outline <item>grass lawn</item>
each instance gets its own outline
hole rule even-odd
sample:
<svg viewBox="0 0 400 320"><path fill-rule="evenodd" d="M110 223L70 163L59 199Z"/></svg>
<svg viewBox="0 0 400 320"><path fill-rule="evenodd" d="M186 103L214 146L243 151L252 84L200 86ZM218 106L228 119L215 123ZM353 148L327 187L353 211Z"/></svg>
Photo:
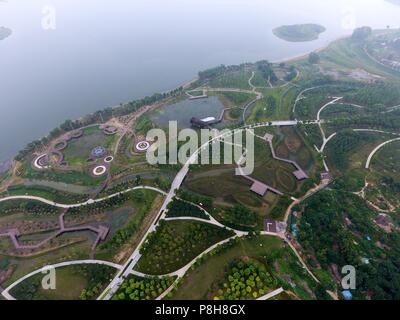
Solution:
<svg viewBox="0 0 400 320"><path fill-rule="evenodd" d="M5 196L24 195L28 195L45 198L46 199L60 203L71 203L83 202L88 199L88 195L82 194L83 195L78 194L59 191L49 187L36 185L29 186L21 185L14 185L9 187L6 193L2 193L1 196L7 197Z"/></svg>
<svg viewBox="0 0 400 320"><path fill-rule="evenodd" d="M239 92L224 92L212 93L211 91L210 95L217 95L226 108L236 107L240 107L240 108L244 107L247 103L255 99L256 95L254 94L250 94Z"/></svg>
<svg viewBox="0 0 400 320"><path fill-rule="evenodd" d="M400 182L400 169L399 165L400 161L400 142L394 142L385 146L376 153L370 165L370 172L367 176L367 181L371 184L366 190L366 195L367 199L385 210L391 209L390 207L400 208L399 188Z"/></svg>
<svg viewBox="0 0 400 320"><path fill-rule="evenodd" d="M221 76L216 79L210 81L209 85L212 87L225 88L231 88L250 89L250 87L248 83L248 81L251 76L252 72L249 70L241 69L243 70L237 71L229 72Z"/></svg>
<svg viewBox="0 0 400 320"><path fill-rule="evenodd" d="M88 174L82 170L81 172L69 170L70 171L64 171L52 169L42 171L34 170L29 162L26 162L21 172L21 176L26 179L33 180L45 180L58 182L62 182L68 184L74 184L82 186L92 186L100 184L105 178L105 176L101 177L93 177Z"/></svg>
<svg viewBox="0 0 400 320"><path fill-rule="evenodd" d="M42 280L45 275L41 273L35 275L25 280L21 283L11 290L11 294L15 296L15 298L25 300L80 300L83 296L87 299L95 299L104 287L116 272L114 268L106 266L94 265L75 265L58 268L55 270L56 282L56 289L44 289L41 284ZM89 291L89 295L86 294Z"/></svg>
<svg viewBox="0 0 400 320"><path fill-rule="evenodd" d="M5 287L9 285L21 277L31 272L40 268L45 265L49 265L64 261L73 260L87 259L89 256L90 247L92 243L90 240L67 246L57 250L38 255L33 257L25 258L18 258L10 257L10 264L16 266L16 268L12 275L6 282L2 284Z"/></svg>
<svg viewBox="0 0 400 320"><path fill-rule="evenodd" d="M76 166L82 166L86 165L86 161L90 156L91 152L95 147L100 146L104 147L107 150L111 150L116 139L116 135L105 135L99 128L95 127L91 127L84 129L82 138L76 139L69 142L67 148L63 151L65 158L69 165Z"/></svg>
<svg viewBox="0 0 400 320"><path fill-rule="evenodd" d="M363 69L370 73L375 74L390 79L398 79L399 73L387 67L382 66L368 57L361 46L353 41L349 38L336 41L320 53L322 63L334 64L338 68L354 69L359 68Z"/></svg>
<svg viewBox="0 0 400 320"><path fill-rule="evenodd" d="M344 175L355 169L363 169L365 165L368 156L373 149L381 143L392 138L392 137L385 134L370 132L360 132L358 135L360 140L349 151L343 152L339 152L337 147L346 142L335 136L327 145L325 153L327 157L328 165L336 175Z"/></svg>
<svg viewBox="0 0 400 320"><path fill-rule="evenodd" d="M82 290L86 287L87 283L87 279L83 276L74 272L73 268L66 267L64 268L56 269L57 285L55 290L45 290L42 288L40 288L38 294L49 300L77 300Z"/></svg>

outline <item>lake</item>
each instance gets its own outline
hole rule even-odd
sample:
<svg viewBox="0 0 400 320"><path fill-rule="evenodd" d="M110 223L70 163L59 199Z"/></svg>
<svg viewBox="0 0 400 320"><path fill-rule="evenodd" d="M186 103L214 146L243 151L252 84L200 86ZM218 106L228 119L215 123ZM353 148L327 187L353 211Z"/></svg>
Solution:
<svg viewBox="0 0 400 320"><path fill-rule="evenodd" d="M169 121L177 120L178 128L182 129L191 127L190 119L193 117L200 119L208 117L213 117L218 120L224 108L224 106L218 97L212 96L211 97L191 100L188 99L171 105L164 106L154 112L151 116L152 121L153 121L161 127L168 128Z"/></svg>
<svg viewBox="0 0 400 320"><path fill-rule="evenodd" d="M43 136L66 119L73 119L106 106L111 106L157 92L168 90L194 78L199 70L221 64L235 64L266 59L273 61L288 58L314 50L341 36L351 33L353 27L367 25L377 28L384 28L388 25L399 26L400 8L384 0L282 0L278 2L262 0L168 0L114 1L96 0L0 0L0 25L11 29L13 34L0 42L0 162L11 157L28 142ZM328 30L316 41L304 43L289 43L274 37L272 29L282 24L317 23L325 26Z"/></svg>

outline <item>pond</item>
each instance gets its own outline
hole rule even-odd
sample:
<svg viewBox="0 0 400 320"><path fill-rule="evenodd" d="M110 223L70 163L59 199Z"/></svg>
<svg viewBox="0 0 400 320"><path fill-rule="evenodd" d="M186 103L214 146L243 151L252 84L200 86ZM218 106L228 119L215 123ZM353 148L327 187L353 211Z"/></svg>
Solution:
<svg viewBox="0 0 400 320"><path fill-rule="evenodd" d="M179 128L186 128L191 126L190 121L191 117L195 117L200 119L208 117L212 117L219 118L224 108L224 106L220 100L216 97L208 97L208 98L192 100L185 100L176 104L168 105L158 110L153 114L152 113L151 119L158 125L162 127L167 127L169 122L169 121L176 120Z"/></svg>

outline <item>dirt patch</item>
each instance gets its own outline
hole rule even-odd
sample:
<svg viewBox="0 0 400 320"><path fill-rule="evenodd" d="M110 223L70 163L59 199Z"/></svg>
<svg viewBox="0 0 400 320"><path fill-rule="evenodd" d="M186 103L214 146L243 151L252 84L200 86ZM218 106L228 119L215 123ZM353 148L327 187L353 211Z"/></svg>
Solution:
<svg viewBox="0 0 400 320"><path fill-rule="evenodd" d="M277 155L278 155L283 158L288 158L289 156L289 151L287 147L282 145L280 145L276 150Z"/></svg>
<svg viewBox="0 0 400 320"><path fill-rule="evenodd" d="M361 69L357 68L357 69L352 70L349 75L352 78L359 81L365 81L370 83L379 80L383 79L384 78L378 75L372 74L363 69Z"/></svg>
<svg viewBox="0 0 400 320"><path fill-rule="evenodd" d="M293 153L296 153L297 151L301 146L301 141L295 137L291 136L286 136L284 142L289 151Z"/></svg>

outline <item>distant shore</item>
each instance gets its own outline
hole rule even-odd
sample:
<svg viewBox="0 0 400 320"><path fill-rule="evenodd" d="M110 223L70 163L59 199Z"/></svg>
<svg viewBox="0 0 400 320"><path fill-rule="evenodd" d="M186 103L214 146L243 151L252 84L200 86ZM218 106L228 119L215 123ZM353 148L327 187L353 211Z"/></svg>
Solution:
<svg viewBox="0 0 400 320"><path fill-rule="evenodd" d="M12 30L8 28L1 26L0 27L0 41L5 39L11 35L12 34Z"/></svg>
<svg viewBox="0 0 400 320"><path fill-rule="evenodd" d="M10 169L12 165L12 161L14 160L10 159L9 160L5 160L7 161L0 162L0 175L6 172Z"/></svg>
<svg viewBox="0 0 400 320"><path fill-rule="evenodd" d="M292 42L307 42L316 40L319 38L320 34L326 31L326 29L324 26L317 24L309 23L307 24L283 25L272 30L272 33L277 37L285 41Z"/></svg>
<svg viewBox="0 0 400 320"><path fill-rule="evenodd" d="M294 61L305 59L307 58L310 53L315 52L320 52L327 48L333 43L340 40L348 38L351 35L345 35L347 36L342 36L337 38L334 40L330 41L325 45L319 48L314 50L308 51L304 53L292 56L287 57L282 59L271 61L273 63L278 63Z"/></svg>

